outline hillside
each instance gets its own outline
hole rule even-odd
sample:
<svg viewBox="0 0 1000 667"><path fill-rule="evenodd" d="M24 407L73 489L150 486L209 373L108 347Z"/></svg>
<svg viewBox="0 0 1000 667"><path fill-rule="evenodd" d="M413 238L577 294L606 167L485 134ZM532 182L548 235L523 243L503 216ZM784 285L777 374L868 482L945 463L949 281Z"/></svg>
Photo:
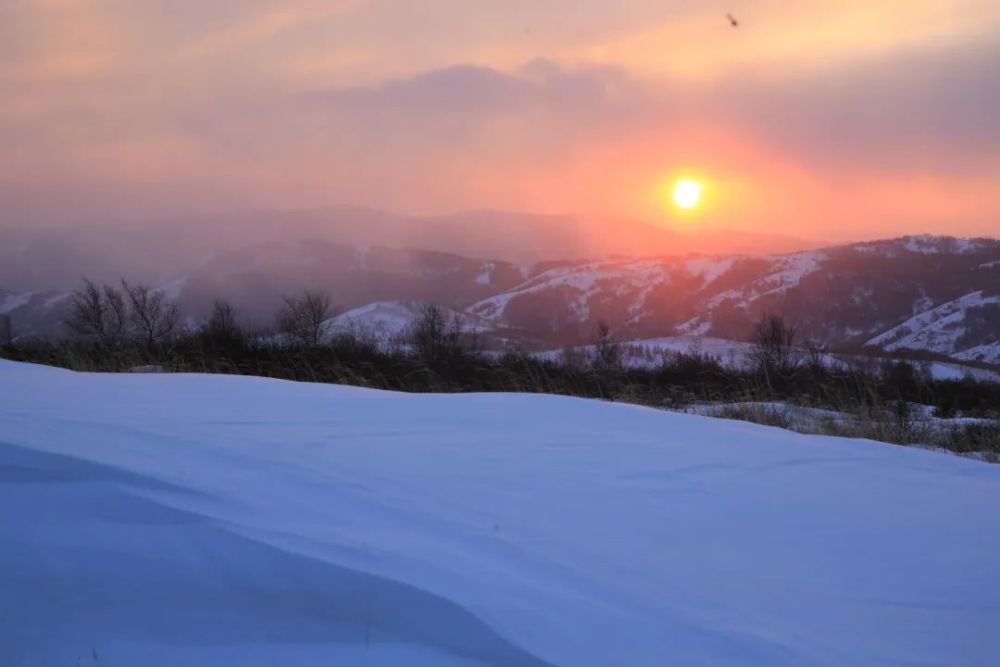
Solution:
<svg viewBox="0 0 1000 667"><path fill-rule="evenodd" d="M231 376L79 374L0 361L0 663L12 667L75 664L170 666L275 665L502 665L506 667L648 665L994 665L999 527L985 518L1000 499L1000 468L944 454L855 440L805 436L754 425L565 397L503 394L412 395Z"/></svg>
<svg viewBox="0 0 1000 667"><path fill-rule="evenodd" d="M417 310L415 302L433 302L458 312L470 326L511 343L534 350L591 343L599 320L609 323L622 341L682 336L704 336L735 341L745 340L754 322L762 313L780 313L798 329L800 336L846 351L868 346L888 352L918 350L966 362L1000 365L1000 241L955 239L947 237L906 237L894 240L832 247L785 255L689 255L638 259L622 258L518 264L419 250L298 241L251 245L215 255L187 273L156 283L172 290L192 325L204 318L216 298L231 300L248 325L268 327L283 295L304 288L326 290L348 322L364 324L371 318L376 328L398 334ZM9 313L21 336L56 336L66 333L60 323L69 302L64 291L0 291L0 314Z"/></svg>

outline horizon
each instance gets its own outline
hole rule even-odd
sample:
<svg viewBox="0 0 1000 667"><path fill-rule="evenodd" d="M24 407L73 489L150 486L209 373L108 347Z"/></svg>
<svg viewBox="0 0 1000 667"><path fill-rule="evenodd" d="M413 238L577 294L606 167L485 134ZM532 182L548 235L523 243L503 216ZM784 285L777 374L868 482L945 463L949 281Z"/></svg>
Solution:
<svg viewBox="0 0 1000 667"><path fill-rule="evenodd" d="M693 225L684 227L661 224L656 221L635 216L599 215L569 211L555 212L542 212L509 208L460 208L418 213L401 211L388 207L333 202L315 207L287 206L236 208L207 211L171 213L152 213L148 215L112 214L63 215L50 217L34 217L27 221L10 217L0 219L0 229L16 230L32 228L51 231L85 225L96 228L189 224L220 224L236 222L242 217L330 214L374 214L415 221L450 220L493 215L500 216L512 216L525 219L622 222L647 226L654 229L691 238L732 232L754 236L779 238L798 242L814 247L824 247L896 240L908 237L939 237L969 240L979 239L1000 240L1000 228L979 233L961 234L946 230L916 229L896 233L877 230L850 236L833 236L784 234L779 232L743 230L737 227L712 228ZM280 224L276 220L269 224Z"/></svg>

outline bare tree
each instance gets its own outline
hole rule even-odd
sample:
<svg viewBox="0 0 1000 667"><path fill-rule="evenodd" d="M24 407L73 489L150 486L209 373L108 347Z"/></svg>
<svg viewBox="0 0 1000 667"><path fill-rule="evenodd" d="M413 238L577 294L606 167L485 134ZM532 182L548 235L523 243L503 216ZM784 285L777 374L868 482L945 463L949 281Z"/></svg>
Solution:
<svg viewBox="0 0 1000 667"><path fill-rule="evenodd" d="M102 291L94 282L84 277L82 286L72 293L70 311L66 324L78 335L96 339L102 342L106 339L106 316L107 308Z"/></svg>
<svg viewBox="0 0 1000 667"><path fill-rule="evenodd" d="M828 364L829 346L814 340L807 340L804 345L804 363L814 377L820 377L826 374L829 370Z"/></svg>
<svg viewBox="0 0 1000 667"><path fill-rule="evenodd" d="M83 278L83 285L72 294L70 312L66 324L77 334L105 345L115 345L125 338L128 327L129 311L125 296L120 290L108 285L101 287L87 278Z"/></svg>
<svg viewBox="0 0 1000 667"><path fill-rule="evenodd" d="M594 370L598 372L608 372L620 369L622 360L622 347L615 339L610 326L605 321L600 321L597 326L597 333L593 363Z"/></svg>
<svg viewBox="0 0 1000 667"><path fill-rule="evenodd" d="M418 356L429 361L439 362L455 360L465 352L462 340L464 331L461 320L457 313L450 318L440 306L428 303L422 307L418 316L410 328L409 340Z"/></svg>
<svg viewBox="0 0 1000 667"><path fill-rule="evenodd" d="M214 342L221 343L232 343L242 339L243 333L237 322L234 307L226 300L216 300L213 304L213 309L212 313L202 328L202 333Z"/></svg>
<svg viewBox="0 0 1000 667"><path fill-rule="evenodd" d="M12 346L14 339L14 330L12 320L12 316L9 314L2 314L0 317L0 345L7 346Z"/></svg>
<svg viewBox="0 0 1000 667"><path fill-rule="evenodd" d="M105 312L105 341L111 344L118 344L127 337L129 322L129 310L125 295L121 291L110 285L105 285L103 289Z"/></svg>
<svg viewBox="0 0 1000 667"><path fill-rule="evenodd" d="M130 284L123 279L122 284L128 308L128 318L131 329L132 336L136 342L150 347L169 338L177 325L179 314L177 307L162 291L154 290L142 284Z"/></svg>
<svg viewBox="0 0 1000 667"><path fill-rule="evenodd" d="M776 378L786 377L795 371L800 364L800 357L794 347L796 329L786 323L783 317L779 315L764 313L754 325L751 343L750 358L754 368L763 375L770 387Z"/></svg>
<svg viewBox="0 0 1000 667"><path fill-rule="evenodd" d="M585 350L577 347L567 346L562 349L559 359L561 364L566 367L576 370L586 367L590 360Z"/></svg>
<svg viewBox="0 0 1000 667"><path fill-rule="evenodd" d="M306 290L298 294L284 297L284 304L278 314L276 323L279 331L289 337L293 342L308 346L317 346L321 344L329 328L329 319L332 313L331 300L326 292Z"/></svg>

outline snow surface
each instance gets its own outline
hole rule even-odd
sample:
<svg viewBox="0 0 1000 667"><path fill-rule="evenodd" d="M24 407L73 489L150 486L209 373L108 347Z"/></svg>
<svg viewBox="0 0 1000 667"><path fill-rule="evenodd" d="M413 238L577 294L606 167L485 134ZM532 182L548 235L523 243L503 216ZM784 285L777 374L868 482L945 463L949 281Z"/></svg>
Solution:
<svg viewBox="0 0 1000 667"><path fill-rule="evenodd" d="M984 296L983 291L975 291L925 311L867 341L867 345L877 346L889 351L906 348L913 349L924 349L946 354L961 353L956 348L961 337L965 332L966 310L992 304L1000 304L1000 296ZM1000 364L1000 358L993 359L968 355L968 359L990 361Z"/></svg>
<svg viewBox="0 0 1000 667"><path fill-rule="evenodd" d="M969 348L954 355L956 358L969 361L979 361L996 364L1000 364L1000 339L998 341L987 343Z"/></svg>
<svg viewBox="0 0 1000 667"><path fill-rule="evenodd" d="M349 310L334 317L327 321L329 330L333 332L360 328L365 331L370 331L381 337L388 338L397 337L406 333L418 316L419 308L418 304L412 302L390 301L377 301Z"/></svg>
<svg viewBox="0 0 1000 667"><path fill-rule="evenodd" d="M689 274L693 276L700 276L703 281L703 287L707 286L726 273L734 266L736 260L732 257L698 257L684 262L684 265Z"/></svg>
<svg viewBox="0 0 1000 667"><path fill-rule="evenodd" d="M995 665L1000 592L994 559L1000 551L1000 526L989 513L1000 501L1000 467L921 450L790 432L737 422L564 397L502 394L414 395L233 376L84 374L0 361L0 664L10 667L84 664L161 666L434 665L570 666L671 665Z"/></svg>

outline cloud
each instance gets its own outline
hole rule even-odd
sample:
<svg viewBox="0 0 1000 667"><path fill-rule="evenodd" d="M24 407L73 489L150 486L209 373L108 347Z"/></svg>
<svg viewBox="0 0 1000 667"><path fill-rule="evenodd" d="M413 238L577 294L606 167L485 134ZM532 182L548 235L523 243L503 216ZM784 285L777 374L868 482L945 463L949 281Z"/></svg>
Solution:
<svg viewBox="0 0 1000 667"><path fill-rule="evenodd" d="M883 216L897 225L920 216L941 225L952 209L983 226L1000 216L1000 205L982 193L1000 176L1000 90L994 82L1000 43L968 39L969 17L993 16L989 7L944 21L938 46L916 24L945 10L938 0L919 0L896 34L881 35L889 10L844 9L832 0L794 9L782 24L783 1L763 0L744 18L746 34L718 24L722 3L689 5L642 0L626 11L600 0L491 3L405 3L388 0L235 0L179 5L171 0L22 0L0 4L0 139L8 159L0 167L0 189L58 203L63 193L114 209L183 200L231 205L310 206L342 202L424 212L484 207L661 215L647 195L657 179L683 168L700 169L740 196L719 209L718 224L764 225L766 219L801 220L805 215L836 231L836 216ZM659 59L681 62L711 59L711 76L686 76L683 67L658 66ZM835 201L845 183L858 192L857 203ZM803 31L815 17L833 19L814 33ZM925 194L891 206L909 186ZM840 39L856 25L864 28L858 39ZM964 205L948 207L949 192Z"/></svg>
<svg viewBox="0 0 1000 667"><path fill-rule="evenodd" d="M897 170L918 169L953 170L976 165L997 167L1000 162L1000 86L996 86L997 64L1000 60L1000 44L994 43L968 45L963 49L931 50L895 55L851 68L775 82L729 80L713 94L714 113L723 123L732 123L791 152L805 156L817 163L831 163L841 167L860 166Z"/></svg>
<svg viewBox="0 0 1000 667"><path fill-rule="evenodd" d="M1000 90L995 84L996 63L1000 61L1000 44L979 44L960 51L926 51L898 54L859 66L788 78L730 77L707 83L665 78L639 78L622 69L604 66L564 66L542 59L510 72L476 66L452 67L378 85L310 93L302 98L306 109L327 111L332 124L345 115L399 134L437 123L490 129L498 118L522 119L524 137L532 142L564 142L570 137L583 143L596 137L628 137L669 133L675 127L713 125L728 133L738 132L817 168L848 168L860 166L893 170L944 170L995 167L1000 157Z"/></svg>
<svg viewBox="0 0 1000 667"><path fill-rule="evenodd" d="M246 16L241 16L234 22L224 28L212 32L184 45L174 55L182 60L188 60L208 57L224 51L229 51L248 46L310 23L320 21L344 14L362 5L365 0L328 0L324 2L290 2Z"/></svg>

